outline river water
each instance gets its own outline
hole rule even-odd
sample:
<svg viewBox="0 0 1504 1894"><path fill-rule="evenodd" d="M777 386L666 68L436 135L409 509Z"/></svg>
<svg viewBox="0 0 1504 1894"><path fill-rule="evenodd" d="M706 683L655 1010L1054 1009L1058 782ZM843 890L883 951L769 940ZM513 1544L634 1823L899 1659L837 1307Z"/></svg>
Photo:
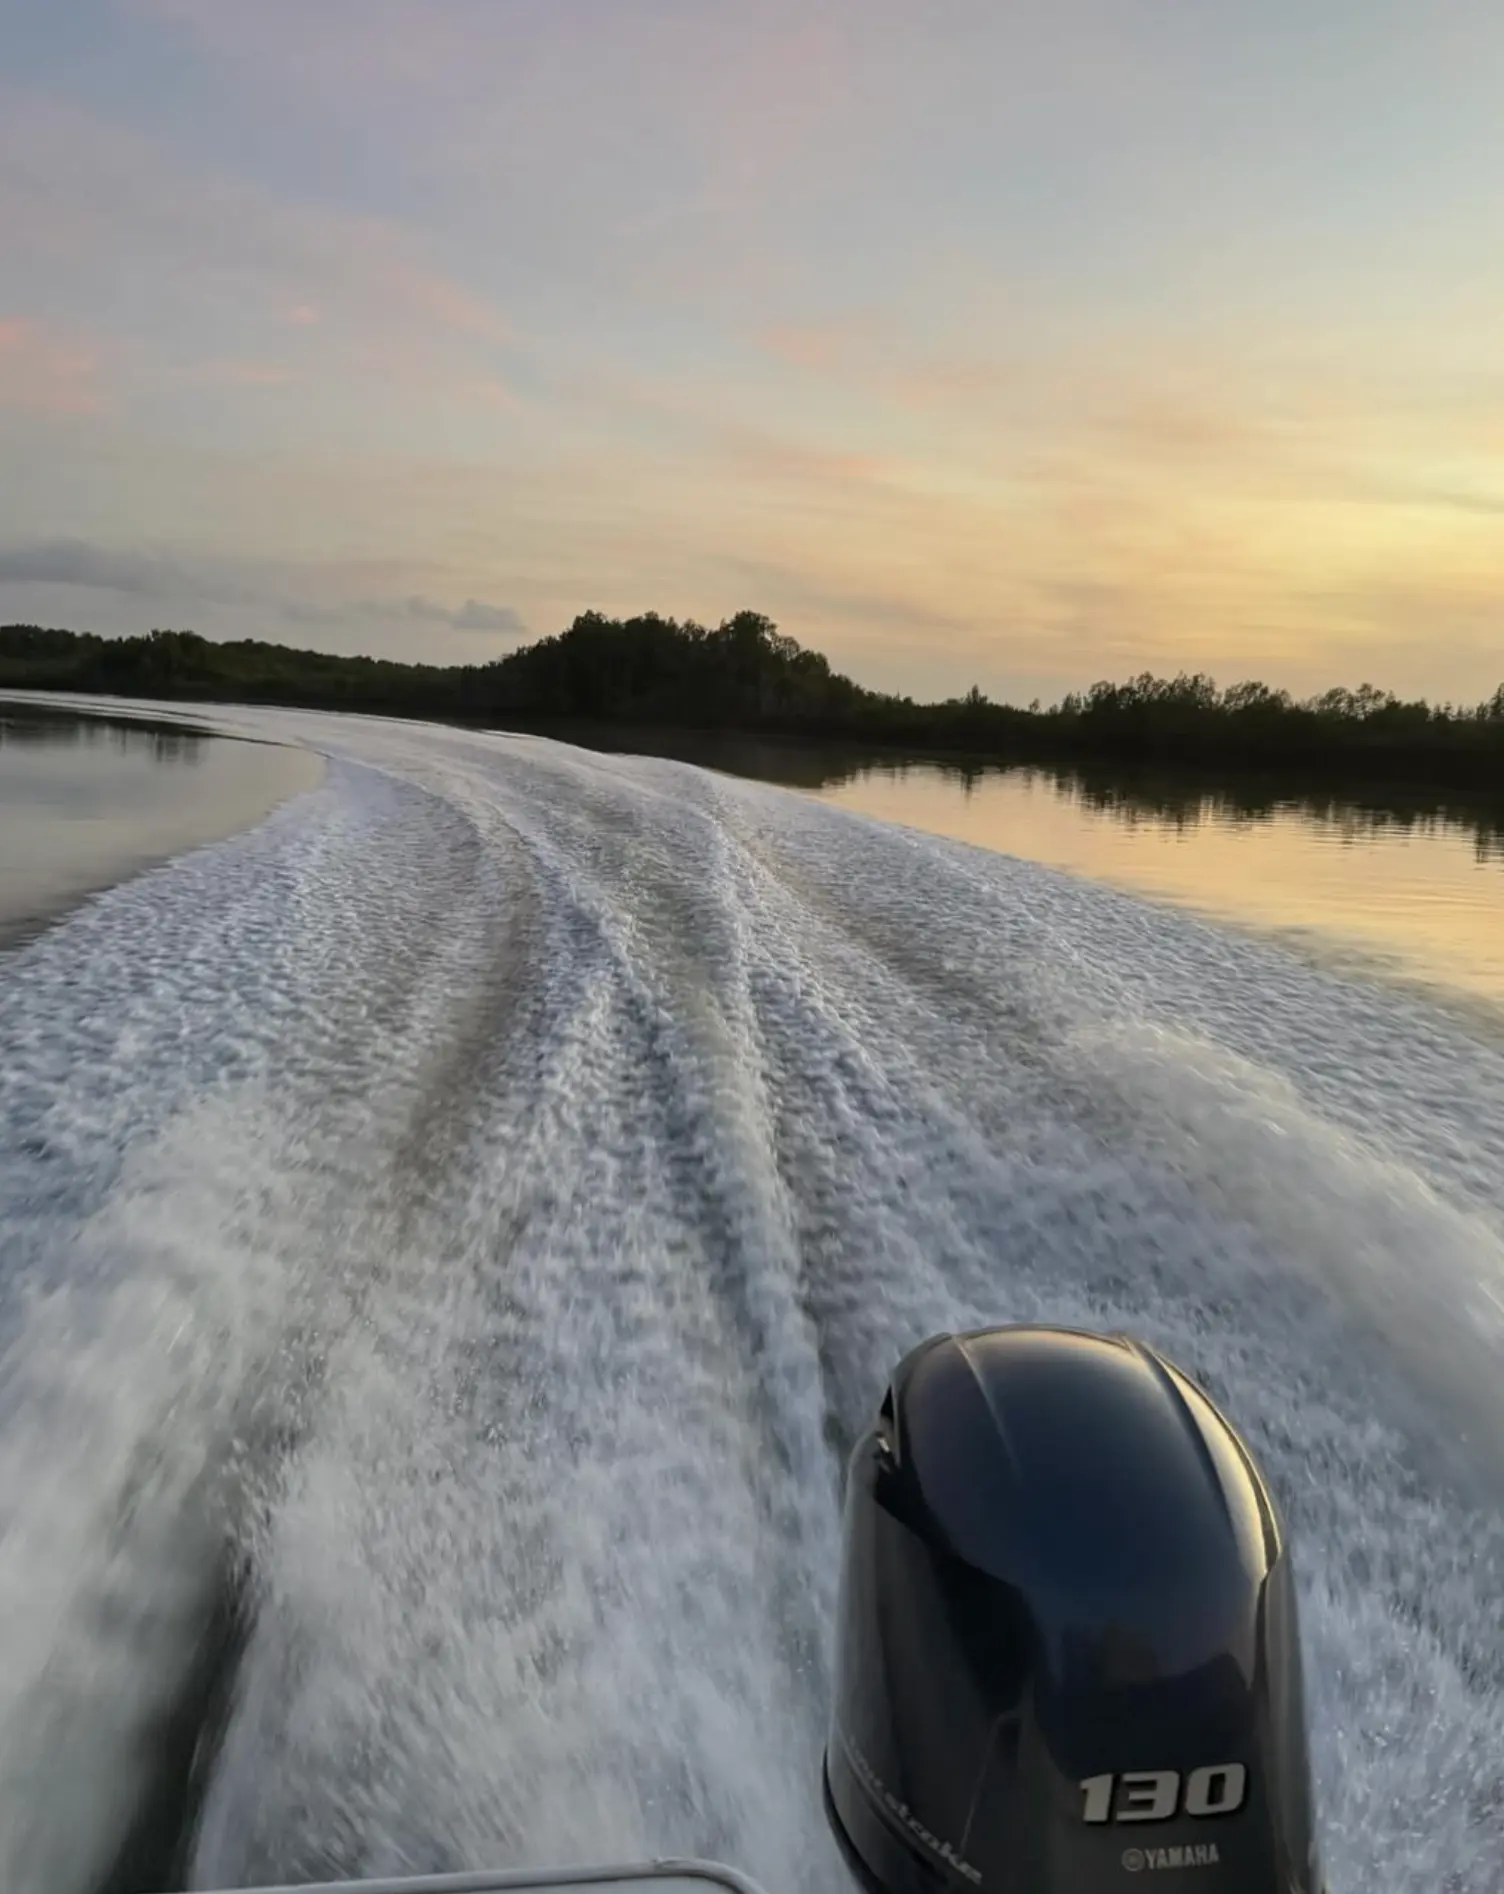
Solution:
<svg viewBox="0 0 1504 1894"><path fill-rule="evenodd" d="M1469 1014L1414 988L1049 867L676 761L604 756L537 739L240 709L213 723L324 758L323 773L254 826L95 894L0 961L0 1884L27 1894L105 1886L152 1796L229 1583L247 1615L177 1866L195 1886L652 1852L722 1854L781 1894L833 1894L846 1885L818 1808L842 1454L904 1350L935 1330L1032 1318L1134 1330L1199 1377L1251 1436L1287 1512L1296 1548L1323 1832L1334 1894L1497 1894L1504 1854L1504 1043Z"/></svg>
<svg viewBox="0 0 1504 1894"><path fill-rule="evenodd" d="M774 740L653 732L651 751L739 775L784 784L834 806L1074 872L1280 939L1294 949L1363 974L1424 983L1504 1006L1504 798L1489 807L1447 795L1384 789L1300 792L1276 778L1198 782L1181 775L986 766L978 763L872 757L842 746L811 746ZM597 728L581 732L582 741L609 749L634 748L632 738Z"/></svg>
<svg viewBox="0 0 1504 1894"><path fill-rule="evenodd" d="M275 744L227 740L189 722L143 717L89 718L22 699L0 697L0 943L12 942L84 896L160 860L255 823L287 796L314 785L320 773L319 759L308 751Z"/></svg>

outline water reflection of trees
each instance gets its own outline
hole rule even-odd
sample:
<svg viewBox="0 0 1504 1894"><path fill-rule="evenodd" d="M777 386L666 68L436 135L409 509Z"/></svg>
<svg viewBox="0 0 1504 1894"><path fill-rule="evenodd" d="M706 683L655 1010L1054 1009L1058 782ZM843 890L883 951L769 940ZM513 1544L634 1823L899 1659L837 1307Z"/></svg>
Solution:
<svg viewBox="0 0 1504 1894"><path fill-rule="evenodd" d="M1339 794L1329 786L1276 785L1250 781L1172 783L1162 779L1112 780L1090 770L1042 771L1060 791L1089 808L1129 824L1144 822L1190 829L1209 822L1220 827L1253 827L1287 814L1316 825L1345 843L1357 845L1392 836L1431 836L1450 831L1471 836L1479 861L1504 861L1504 803L1486 803L1450 792L1401 791L1360 786Z"/></svg>
<svg viewBox="0 0 1504 1894"><path fill-rule="evenodd" d="M132 719L8 702L0 705L0 747L110 749L122 754L148 755L153 763L195 765L201 761L207 734L193 728L143 719Z"/></svg>
<svg viewBox="0 0 1504 1894"><path fill-rule="evenodd" d="M1242 774L1216 778L1184 771L1135 772L1092 766L1000 765L962 758L913 757L849 746L809 745L772 738L638 731L624 744L619 733L583 730L571 734L594 748L629 747L797 788L817 790L862 780L900 783L916 774L951 781L968 797L987 779L1006 775L1032 783L1124 826L1189 831L1203 825L1252 828L1286 815L1309 822L1354 845L1389 836L1419 836L1461 831L1472 838L1479 861L1504 862L1504 800L1485 801L1452 791L1396 790L1383 785L1354 785L1338 792L1329 784Z"/></svg>
<svg viewBox="0 0 1504 1894"><path fill-rule="evenodd" d="M1504 860L1504 802L1484 801L1451 791L1428 791L1358 784L1339 793L1328 784L1301 784L1242 777L1215 779L1141 775L1115 776L1097 769L1061 768L1034 772L1083 806L1130 825L1142 822L1188 830L1207 822L1222 827L1252 827L1288 814L1318 825L1344 842L1359 844L1389 836L1435 835L1449 830L1471 835L1480 860Z"/></svg>
<svg viewBox="0 0 1504 1894"><path fill-rule="evenodd" d="M1457 793L1358 784L1338 793L1328 784L1246 774L1215 777L1183 770L1156 772L1108 769L1098 765L1002 765L960 757L911 756L854 744L805 743L780 737L605 724L557 726L557 734L592 748L666 757L794 788L817 790L873 779L899 783L916 774L952 781L969 797L985 779L1007 775L1033 783L1128 828L1142 826L1188 832L1206 823L1221 827L1255 827L1285 815L1311 822L1354 845L1389 836L1428 836L1457 831L1471 836L1478 861L1504 863L1504 800L1482 800ZM0 744L108 744L166 764L199 762L209 733L187 726L6 702L0 705Z"/></svg>

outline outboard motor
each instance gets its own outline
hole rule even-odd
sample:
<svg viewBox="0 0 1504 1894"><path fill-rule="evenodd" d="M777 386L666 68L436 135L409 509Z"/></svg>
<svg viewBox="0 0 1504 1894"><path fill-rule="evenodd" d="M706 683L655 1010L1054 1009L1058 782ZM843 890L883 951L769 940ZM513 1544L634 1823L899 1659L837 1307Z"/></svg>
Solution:
<svg viewBox="0 0 1504 1894"><path fill-rule="evenodd" d="M1162 1870L1176 1894L1321 1894L1310 1786L1295 1601L1281 1520L1245 1445L1207 1396L1151 1349L1122 1338L1036 1326L936 1337L906 1356L849 1463L834 1709L825 1766L826 1811L849 1864L868 1893L1137 1894Z"/></svg>

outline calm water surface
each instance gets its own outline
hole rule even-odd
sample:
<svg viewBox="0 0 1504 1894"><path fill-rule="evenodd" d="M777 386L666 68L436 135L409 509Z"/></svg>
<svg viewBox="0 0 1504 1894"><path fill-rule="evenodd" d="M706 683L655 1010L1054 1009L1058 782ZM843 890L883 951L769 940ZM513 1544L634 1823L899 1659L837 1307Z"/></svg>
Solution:
<svg viewBox="0 0 1504 1894"><path fill-rule="evenodd" d="M174 854L250 826L284 799L318 782L323 763L312 753L276 745L225 738L163 723L101 720L0 699L0 945L13 942L84 896Z"/></svg>

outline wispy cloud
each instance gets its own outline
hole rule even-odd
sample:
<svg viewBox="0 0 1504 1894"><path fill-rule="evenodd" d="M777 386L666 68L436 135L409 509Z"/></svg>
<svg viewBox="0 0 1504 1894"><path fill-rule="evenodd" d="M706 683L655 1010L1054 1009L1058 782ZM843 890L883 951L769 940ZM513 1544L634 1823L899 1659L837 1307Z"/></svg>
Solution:
<svg viewBox="0 0 1504 1894"><path fill-rule="evenodd" d="M852 335L848 327L819 327L781 326L768 330L758 338L759 344L766 352L780 361L802 369L828 371L848 358Z"/></svg>
<svg viewBox="0 0 1504 1894"><path fill-rule="evenodd" d="M1387 500L1396 505L1451 512L1488 518L1504 515L1504 469L1501 469L1501 486L1492 491L1436 486L1419 483L1396 482L1392 484L1376 483L1373 497L1381 502Z"/></svg>
<svg viewBox="0 0 1504 1894"><path fill-rule="evenodd" d="M717 429L723 453L746 475L798 484L869 488L894 482L899 469L893 457L817 445L730 424Z"/></svg>
<svg viewBox="0 0 1504 1894"><path fill-rule="evenodd" d="M64 415L98 414L105 406L100 377L100 360L96 349L52 334L39 324L23 319L0 320L0 407L45 414Z"/></svg>
<svg viewBox="0 0 1504 1894"><path fill-rule="evenodd" d="M835 583L820 583L798 568L765 559L727 559L726 569L741 576L749 595L766 601L779 612L793 612L802 617L813 615L842 620L859 629L896 630L911 636L976 629L924 600L905 597L892 591L849 589Z"/></svg>
<svg viewBox="0 0 1504 1894"><path fill-rule="evenodd" d="M143 129L105 120L52 99L10 98L0 122L0 204L9 264L74 295L119 305L126 285L134 318L158 326L202 325L210 308L304 332L332 330L343 347L363 336L439 355L463 347L483 364L506 339L509 327L490 299L428 256L422 237L392 220L289 198L246 178L210 168L186 168L170 147Z"/></svg>
<svg viewBox="0 0 1504 1894"><path fill-rule="evenodd" d="M20 584L53 584L114 591L139 596L165 598L197 589L189 571L175 560L159 553L96 546L75 537L0 549L0 580Z"/></svg>
<svg viewBox="0 0 1504 1894"><path fill-rule="evenodd" d="M523 636L528 629L520 613L509 607L492 604L472 597L456 608L450 608L420 595L412 595L401 601L362 601L348 609L348 616L354 619L369 615L441 624L458 631L498 633L514 636Z"/></svg>
<svg viewBox="0 0 1504 1894"><path fill-rule="evenodd" d="M875 316L862 323L780 326L763 331L754 339L761 352L784 364L844 384L864 396L921 411L973 408L1001 394L1015 392L1028 375L1015 360L1001 360L981 354L937 351L932 340L892 332Z"/></svg>
<svg viewBox="0 0 1504 1894"><path fill-rule="evenodd" d="M292 371L286 365L271 361L245 360L206 361L181 370L185 379L230 387L255 388L284 387L294 379Z"/></svg>
<svg viewBox="0 0 1504 1894"><path fill-rule="evenodd" d="M1127 665L1268 669L1294 684L1379 653L1403 622L1446 689L1475 690L1492 600L1504 598L1504 398L1494 318L1503 277L1478 209L1501 182L1495 80L1504 12L1469 6L1467 32L1368 8L1335 23L1292 8L1125 14L1113 0L945 0L935 18L901 0L759 0L738 8L673 0L100 0L119 59L77 58L101 13L28 33L0 83L0 216L7 276L27 297L0 310L0 487L13 567L92 589L100 623L134 624L141 598L206 626L296 624L330 645L457 656L592 604L715 613L763 601L856 674L901 687L1083 677ZM150 61L172 69L171 94L138 83Z"/></svg>
<svg viewBox="0 0 1504 1894"><path fill-rule="evenodd" d="M318 596L328 588L330 575L316 571L306 574L303 588L290 589L285 569L262 575L246 564L189 558L158 549L97 545L76 537L0 547L0 583L34 586L60 586L115 593L176 607L214 604L267 611L293 625L357 627L375 621L436 625L456 631L521 637L528 626L516 609L470 596L454 607L422 594L334 599Z"/></svg>

